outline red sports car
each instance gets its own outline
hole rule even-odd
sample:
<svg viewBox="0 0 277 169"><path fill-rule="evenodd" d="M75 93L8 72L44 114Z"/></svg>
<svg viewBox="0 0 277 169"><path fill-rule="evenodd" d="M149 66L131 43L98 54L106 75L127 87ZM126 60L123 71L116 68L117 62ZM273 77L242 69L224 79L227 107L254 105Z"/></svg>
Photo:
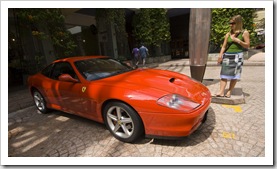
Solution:
<svg viewBox="0 0 277 169"><path fill-rule="evenodd" d="M40 72L32 76L27 80L36 106L40 112L45 113L50 109L54 109L84 117L105 124L114 137L123 142L134 142L143 135L153 138L167 137L176 138L187 136L197 129L201 123L205 121L211 100L211 95L209 91L205 86L185 75L169 71L155 69L139 68L135 69L125 64L105 56L88 56L84 57L75 57L57 60L45 68Z"/></svg>

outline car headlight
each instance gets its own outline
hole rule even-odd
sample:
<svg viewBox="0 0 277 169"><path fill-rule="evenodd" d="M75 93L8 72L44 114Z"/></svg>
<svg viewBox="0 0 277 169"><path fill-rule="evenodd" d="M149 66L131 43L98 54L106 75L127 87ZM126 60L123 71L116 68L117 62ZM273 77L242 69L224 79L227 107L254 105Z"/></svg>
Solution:
<svg viewBox="0 0 277 169"><path fill-rule="evenodd" d="M184 97L177 94L170 94L165 96L164 96L159 99L158 98L157 104L174 109L180 110L183 111L190 111L198 107L201 104L196 103L189 99Z"/></svg>

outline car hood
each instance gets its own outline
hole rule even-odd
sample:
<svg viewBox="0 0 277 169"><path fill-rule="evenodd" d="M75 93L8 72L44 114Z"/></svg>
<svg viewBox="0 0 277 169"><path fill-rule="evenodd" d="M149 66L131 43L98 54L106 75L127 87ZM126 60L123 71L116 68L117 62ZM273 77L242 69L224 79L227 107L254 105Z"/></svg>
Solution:
<svg viewBox="0 0 277 169"><path fill-rule="evenodd" d="M203 99L203 95L209 95L208 89L201 83L196 81L185 75L178 73L164 70L152 69L138 69L133 71L125 73L119 75L104 79L105 83L111 85L118 87L134 90L141 93L145 93L150 95L156 95L156 97L161 97L161 95L172 93L179 94L186 97L190 98L195 101L199 102Z"/></svg>

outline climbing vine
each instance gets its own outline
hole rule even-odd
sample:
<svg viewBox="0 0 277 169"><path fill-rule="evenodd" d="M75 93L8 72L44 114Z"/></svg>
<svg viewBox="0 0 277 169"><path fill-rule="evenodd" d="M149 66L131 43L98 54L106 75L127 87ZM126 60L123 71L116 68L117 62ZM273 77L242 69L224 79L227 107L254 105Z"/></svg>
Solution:
<svg viewBox="0 0 277 169"><path fill-rule="evenodd" d="M247 30L249 30L248 31L250 35L250 42L251 46L255 45L257 42L257 35L255 31L256 27L255 23L254 25L255 9L253 8L215 8L213 9L212 10L212 24L211 31L210 42L219 48L222 43L224 39L225 34L230 30L229 22L230 18L236 15L241 15L243 19L243 28Z"/></svg>
<svg viewBox="0 0 277 169"><path fill-rule="evenodd" d="M119 57L123 57L123 61L127 57L129 52L128 48L127 37L126 28L125 9L123 8L98 8L96 11L96 20L98 24L98 29L101 22L103 27L103 25L107 28L111 26L111 24L114 28L116 36L117 48Z"/></svg>
<svg viewBox="0 0 277 169"><path fill-rule="evenodd" d="M104 20L104 23L107 25L111 23L113 23L115 27L116 32L119 33L126 33L125 26L125 12L124 8L100 8L96 10L96 19L99 23L99 20Z"/></svg>
<svg viewBox="0 0 277 169"><path fill-rule="evenodd" d="M139 13L134 16L134 19L132 24L134 29L133 28L133 32L137 40L146 44L146 45L150 45L159 46L163 41L167 41L171 40L169 19L167 17L167 10L162 8L141 8Z"/></svg>
<svg viewBox="0 0 277 169"><path fill-rule="evenodd" d="M49 9L45 8L39 9L41 8L25 8L23 9L16 9L16 14L18 18L21 27L27 28L31 30L32 34L32 36L36 37L39 39L50 39L53 45L55 50L55 54L56 58L62 58L71 56L71 55L77 46L74 41L70 32L66 30L64 19L65 21L65 19L60 10L60 9L53 8Z"/></svg>

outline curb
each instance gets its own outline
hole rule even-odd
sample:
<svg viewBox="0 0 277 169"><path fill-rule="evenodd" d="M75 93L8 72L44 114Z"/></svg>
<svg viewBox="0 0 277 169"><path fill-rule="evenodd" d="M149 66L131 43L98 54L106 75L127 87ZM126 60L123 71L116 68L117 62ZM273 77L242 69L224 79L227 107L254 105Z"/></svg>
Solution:
<svg viewBox="0 0 277 169"><path fill-rule="evenodd" d="M169 64L163 63L159 64L158 63L156 67L166 67L181 66L190 66L190 64L186 62L189 62L187 61L184 63L173 63ZM244 61L243 66L265 66L265 62L256 62ZM206 66L211 67L215 66L219 66L221 65L216 63L218 62L207 62ZM155 64L150 64L153 65Z"/></svg>
<svg viewBox="0 0 277 169"><path fill-rule="evenodd" d="M232 94L230 98L220 97L212 97L212 101L210 102L219 104L234 105L245 104L246 102L245 103L245 98L243 94L242 88L235 88L234 91L236 90L240 91L238 93L234 94Z"/></svg>
<svg viewBox="0 0 277 169"><path fill-rule="evenodd" d="M221 104L232 105L245 104L245 98L243 92L243 90L240 83L237 83L236 87L233 89L232 94L230 98L222 97L212 97L211 103ZM219 87L219 84L220 80L218 79L203 79L203 83L210 91L213 96L217 91ZM227 91L227 89L225 89L225 94Z"/></svg>

